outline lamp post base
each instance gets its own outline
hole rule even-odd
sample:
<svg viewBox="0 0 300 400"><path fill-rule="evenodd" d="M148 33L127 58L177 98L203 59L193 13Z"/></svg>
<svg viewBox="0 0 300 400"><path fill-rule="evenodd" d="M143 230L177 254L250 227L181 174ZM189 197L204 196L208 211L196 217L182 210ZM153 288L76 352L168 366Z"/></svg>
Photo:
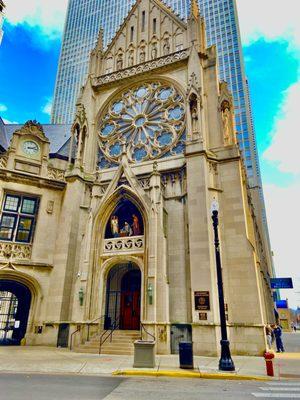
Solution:
<svg viewBox="0 0 300 400"><path fill-rule="evenodd" d="M235 371L235 366L233 361L231 357L229 345L230 344L228 340L222 340L220 341L221 347L221 357L219 361L219 370L224 371Z"/></svg>

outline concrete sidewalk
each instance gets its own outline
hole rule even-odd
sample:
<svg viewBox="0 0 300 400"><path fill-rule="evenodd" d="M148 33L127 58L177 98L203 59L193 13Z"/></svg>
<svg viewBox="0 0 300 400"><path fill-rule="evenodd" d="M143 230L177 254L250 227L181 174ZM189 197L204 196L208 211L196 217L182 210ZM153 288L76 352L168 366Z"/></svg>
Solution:
<svg viewBox="0 0 300 400"><path fill-rule="evenodd" d="M159 373L163 373L168 376L182 376L187 377L185 371L179 368L178 355L156 356L156 369L133 369L133 356L102 355L75 353L65 349L60 349L49 347L34 347L26 346L24 347L0 347L0 373L14 372L25 373L71 374L90 375L115 374L121 374L130 375L130 371L149 374L149 370L156 377ZM246 378L253 379L256 377L259 379L266 378L265 365L264 359L260 357L252 357L237 356L233 357L237 372L229 374L231 378L240 379ZM274 363L275 367L275 378L279 378L284 376L287 378L300 378L300 353L291 355L284 353L276 358ZM218 359L213 357L205 357L195 356L194 359L196 377L200 377L199 370L203 377L208 378L220 379L227 378L218 371Z"/></svg>

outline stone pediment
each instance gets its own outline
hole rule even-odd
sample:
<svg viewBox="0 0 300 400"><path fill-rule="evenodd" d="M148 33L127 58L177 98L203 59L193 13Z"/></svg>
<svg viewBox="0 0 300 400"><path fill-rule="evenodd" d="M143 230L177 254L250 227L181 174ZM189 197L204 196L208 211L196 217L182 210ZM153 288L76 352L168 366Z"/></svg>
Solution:
<svg viewBox="0 0 300 400"><path fill-rule="evenodd" d="M29 120L19 129L13 133L21 136L30 135L39 138L40 140L45 142L49 142L48 138L45 135L42 125L35 120Z"/></svg>
<svg viewBox="0 0 300 400"><path fill-rule="evenodd" d="M178 52L189 47L187 35L187 24L177 16L171 8L159 0L137 0L105 52L103 52L101 61L102 65L96 76L105 75L119 71Z"/></svg>

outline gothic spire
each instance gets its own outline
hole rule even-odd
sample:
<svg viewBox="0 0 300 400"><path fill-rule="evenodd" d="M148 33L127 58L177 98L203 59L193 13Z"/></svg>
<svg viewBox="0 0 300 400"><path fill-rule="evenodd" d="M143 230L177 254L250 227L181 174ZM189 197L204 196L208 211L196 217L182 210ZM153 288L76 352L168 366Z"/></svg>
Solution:
<svg viewBox="0 0 300 400"><path fill-rule="evenodd" d="M198 3L198 1L196 0L191 0L190 13L190 17L194 17L195 19L199 19L198 18L200 14Z"/></svg>

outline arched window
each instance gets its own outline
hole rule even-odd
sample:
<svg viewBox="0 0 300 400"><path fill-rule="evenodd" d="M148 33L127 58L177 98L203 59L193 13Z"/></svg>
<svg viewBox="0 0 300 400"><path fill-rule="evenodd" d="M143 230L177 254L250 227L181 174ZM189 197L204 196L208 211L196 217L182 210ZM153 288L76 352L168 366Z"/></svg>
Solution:
<svg viewBox="0 0 300 400"><path fill-rule="evenodd" d="M143 221L141 213L135 205L127 199L122 199L115 208L110 217L108 221L106 226L105 237L107 239L119 237L138 236L143 235L144 231Z"/></svg>

